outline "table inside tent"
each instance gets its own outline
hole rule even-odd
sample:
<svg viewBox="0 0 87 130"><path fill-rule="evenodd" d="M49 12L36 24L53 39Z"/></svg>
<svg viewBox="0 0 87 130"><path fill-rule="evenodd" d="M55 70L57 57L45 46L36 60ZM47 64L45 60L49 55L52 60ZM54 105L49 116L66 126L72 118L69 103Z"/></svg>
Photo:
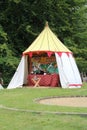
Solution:
<svg viewBox="0 0 87 130"><path fill-rule="evenodd" d="M57 74L42 74L44 75L38 74L29 74L27 79L28 81L28 86L34 86L34 81L33 83L32 78L36 77L39 78L40 78L40 83L39 81L40 88L42 86L49 87L47 86L54 87L58 87L59 83L59 75Z"/></svg>

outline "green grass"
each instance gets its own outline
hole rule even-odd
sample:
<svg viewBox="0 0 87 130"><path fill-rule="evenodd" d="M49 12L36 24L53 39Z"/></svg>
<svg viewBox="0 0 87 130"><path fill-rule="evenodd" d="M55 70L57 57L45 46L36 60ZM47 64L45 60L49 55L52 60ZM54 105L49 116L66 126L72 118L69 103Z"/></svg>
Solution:
<svg viewBox="0 0 87 130"><path fill-rule="evenodd" d="M87 84L85 83L81 89L70 89L52 88L29 88L13 89L9 90L5 89L4 90L0 90L0 105L11 108L16 108L19 110L17 111L6 109L0 108L0 130L86 130L87 128L87 116L79 115L74 115L58 114L44 113L45 111L54 112L74 112L83 113L87 113L87 108L79 107L69 107L52 105L45 105L35 102L36 99L40 98L58 96L87 96ZM26 111L21 111L24 110L32 110L32 112ZM37 111L41 111L42 112L37 112Z"/></svg>

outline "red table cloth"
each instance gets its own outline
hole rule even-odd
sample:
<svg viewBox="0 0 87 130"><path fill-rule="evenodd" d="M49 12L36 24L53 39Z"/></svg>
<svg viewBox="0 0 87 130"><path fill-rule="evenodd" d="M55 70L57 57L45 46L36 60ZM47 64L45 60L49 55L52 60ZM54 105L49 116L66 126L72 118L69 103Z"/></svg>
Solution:
<svg viewBox="0 0 87 130"><path fill-rule="evenodd" d="M35 75L37 78L41 78L40 82L39 83L40 86L45 86L58 87L59 81L59 75L57 74L51 74L47 75L49 74L44 75L40 75L36 74L37 75L31 74L29 74L28 77L28 86L34 86L34 84L32 80L33 77L34 79Z"/></svg>

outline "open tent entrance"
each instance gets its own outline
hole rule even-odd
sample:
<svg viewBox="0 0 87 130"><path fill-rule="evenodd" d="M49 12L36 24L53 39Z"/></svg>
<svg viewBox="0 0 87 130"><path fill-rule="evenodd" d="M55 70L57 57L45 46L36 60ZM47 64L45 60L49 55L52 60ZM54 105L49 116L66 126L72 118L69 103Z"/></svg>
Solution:
<svg viewBox="0 0 87 130"><path fill-rule="evenodd" d="M27 77L28 82L28 86L32 86L33 84L32 80L31 80L34 76L41 77L40 86L48 86L55 87L59 87L59 81L60 83L59 78L58 63L57 65L55 54L53 54L49 56L48 55L45 51L45 53L35 54L34 53L32 57L31 58L28 54L27 56L28 66L28 79Z"/></svg>
<svg viewBox="0 0 87 130"><path fill-rule="evenodd" d="M31 58L28 58L29 68L29 73L34 74L47 74L58 73L58 70L55 56L54 54L52 55L50 56L52 57L48 57L46 53L45 53L41 55L35 55Z"/></svg>

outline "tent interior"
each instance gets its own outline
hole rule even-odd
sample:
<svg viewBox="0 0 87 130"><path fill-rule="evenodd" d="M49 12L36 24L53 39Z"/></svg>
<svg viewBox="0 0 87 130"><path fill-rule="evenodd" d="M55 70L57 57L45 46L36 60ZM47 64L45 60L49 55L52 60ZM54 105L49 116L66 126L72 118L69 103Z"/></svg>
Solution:
<svg viewBox="0 0 87 130"><path fill-rule="evenodd" d="M56 87L60 86L59 83L60 83L59 78L58 67L56 61L55 54L53 54L49 57L46 52L45 53L35 54L34 54L31 59L28 55L27 61L28 59L28 79L27 77L28 82L27 85L30 86L34 85L33 81L32 80L32 79L34 76L41 77L40 86L44 86L48 87L46 86Z"/></svg>

